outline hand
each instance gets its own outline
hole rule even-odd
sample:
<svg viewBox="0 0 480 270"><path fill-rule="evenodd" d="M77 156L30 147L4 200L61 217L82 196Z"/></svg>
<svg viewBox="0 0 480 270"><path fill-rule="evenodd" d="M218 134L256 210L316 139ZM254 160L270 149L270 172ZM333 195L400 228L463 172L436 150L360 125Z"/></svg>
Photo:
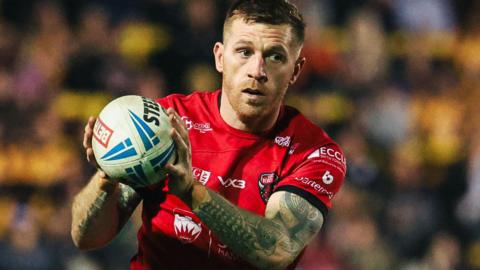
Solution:
<svg viewBox="0 0 480 270"><path fill-rule="evenodd" d="M167 164L165 167L169 173L169 189L171 193L185 200L186 195L188 198L188 193L191 189L194 183L192 171L192 160L191 147L189 139L188 130L178 114L174 109L170 108L167 111L172 128L170 134L176 145L177 153L177 159L175 164Z"/></svg>
<svg viewBox="0 0 480 270"><path fill-rule="evenodd" d="M85 125L83 141L83 147L84 147L87 160L91 165L95 166L98 170L98 171L97 175L101 178L107 180L111 182L117 182L117 181L109 178L106 174L99 166L94 155L92 144L93 130L95 123L97 119L96 117L90 116L86 125Z"/></svg>

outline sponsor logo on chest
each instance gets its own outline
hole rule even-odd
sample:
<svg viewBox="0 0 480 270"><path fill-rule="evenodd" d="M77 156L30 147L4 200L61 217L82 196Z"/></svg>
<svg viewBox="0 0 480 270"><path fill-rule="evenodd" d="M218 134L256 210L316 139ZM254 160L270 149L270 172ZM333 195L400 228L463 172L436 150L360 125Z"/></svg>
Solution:
<svg viewBox="0 0 480 270"><path fill-rule="evenodd" d="M291 137L290 136L280 137L282 136L277 136L274 140L274 142L278 145L282 147L289 147L291 141Z"/></svg>
<svg viewBox="0 0 480 270"><path fill-rule="evenodd" d="M246 187L246 181L242 179L233 178L229 178L221 176L217 176L218 183L222 186L226 188L243 189L247 188ZM211 178L212 174L211 172L197 167L193 167L192 170L193 175L194 179L201 183L203 185L207 185Z"/></svg>
<svg viewBox="0 0 480 270"><path fill-rule="evenodd" d="M187 116L182 116L181 118L184 122L188 130L194 129L200 132L201 133L206 133L212 131L211 124L207 122L203 123L199 123L195 122L192 120Z"/></svg>
<svg viewBox="0 0 480 270"><path fill-rule="evenodd" d="M217 176L217 178L221 184L223 186L227 188L231 187L232 188L244 189L246 186L246 181L241 179L239 179L225 178L221 176Z"/></svg>
<svg viewBox="0 0 480 270"><path fill-rule="evenodd" d="M193 176L195 180L199 181L202 185L206 185L210 179L211 173L212 172L208 171L195 167L193 167L192 170Z"/></svg>

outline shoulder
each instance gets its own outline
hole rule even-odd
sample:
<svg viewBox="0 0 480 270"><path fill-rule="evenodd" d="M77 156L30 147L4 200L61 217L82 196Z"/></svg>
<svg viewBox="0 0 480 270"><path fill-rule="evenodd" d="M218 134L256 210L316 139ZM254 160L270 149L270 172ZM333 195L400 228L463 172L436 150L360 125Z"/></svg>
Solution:
<svg viewBox="0 0 480 270"><path fill-rule="evenodd" d="M323 146L331 146L341 151L340 146L328 135L326 131L316 124L311 121L295 108L290 106L285 106L282 119L280 124L283 130L282 133L292 134L292 145L293 147L296 143L297 151L307 151L317 149Z"/></svg>
<svg viewBox="0 0 480 270"><path fill-rule="evenodd" d="M342 178L346 175L347 163L343 150L340 145L336 142L320 127L308 119L293 107L285 106L284 117L288 119L287 123L284 130L281 134L288 134L289 138L288 162L295 171L301 168L306 168L310 170L318 169L318 165L322 167L326 165L334 167L338 170L338 176Z"/></svg>
<svg viewBox="0 0 480 270"><path fill-rule="evenodd" d="M172 94L162 98L158 98L156 101L166 108L171 107L176 108L191 105L195 105L197 106L203 104L208 106L214 102L216 96L218 96L219 90L214 91L200 92L195 91L188 95L182 94Z"/></svg>

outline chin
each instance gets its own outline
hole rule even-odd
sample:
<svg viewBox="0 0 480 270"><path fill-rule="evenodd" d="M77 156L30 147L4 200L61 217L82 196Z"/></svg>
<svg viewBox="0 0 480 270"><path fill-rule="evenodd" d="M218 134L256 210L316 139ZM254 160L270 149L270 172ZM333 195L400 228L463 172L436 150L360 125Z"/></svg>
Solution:
<svg viewBox="0 0 480 270"><path fill-rule="evenodd" d="M264 106L260 106L242 105L237 111L238 116L241 120L243 122L257 121L261 118L268 114L267 112L267 108Z"/></svg>

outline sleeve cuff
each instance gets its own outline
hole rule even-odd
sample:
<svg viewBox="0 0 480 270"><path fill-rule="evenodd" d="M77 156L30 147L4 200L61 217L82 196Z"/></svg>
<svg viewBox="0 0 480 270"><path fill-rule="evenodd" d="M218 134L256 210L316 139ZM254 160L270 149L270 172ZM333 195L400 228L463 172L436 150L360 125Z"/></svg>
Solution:
<svg viewBox="0 0 480 270"><path fill-rule="evenodd" d="M295 186L287 185L283 186L281 186L276 189L276 191L284 191L293 193L305 199L306 200L315 207L322 213L325 219L328 213L328 209L324 203L319 199L310 193L306 191Z"/></svg>

